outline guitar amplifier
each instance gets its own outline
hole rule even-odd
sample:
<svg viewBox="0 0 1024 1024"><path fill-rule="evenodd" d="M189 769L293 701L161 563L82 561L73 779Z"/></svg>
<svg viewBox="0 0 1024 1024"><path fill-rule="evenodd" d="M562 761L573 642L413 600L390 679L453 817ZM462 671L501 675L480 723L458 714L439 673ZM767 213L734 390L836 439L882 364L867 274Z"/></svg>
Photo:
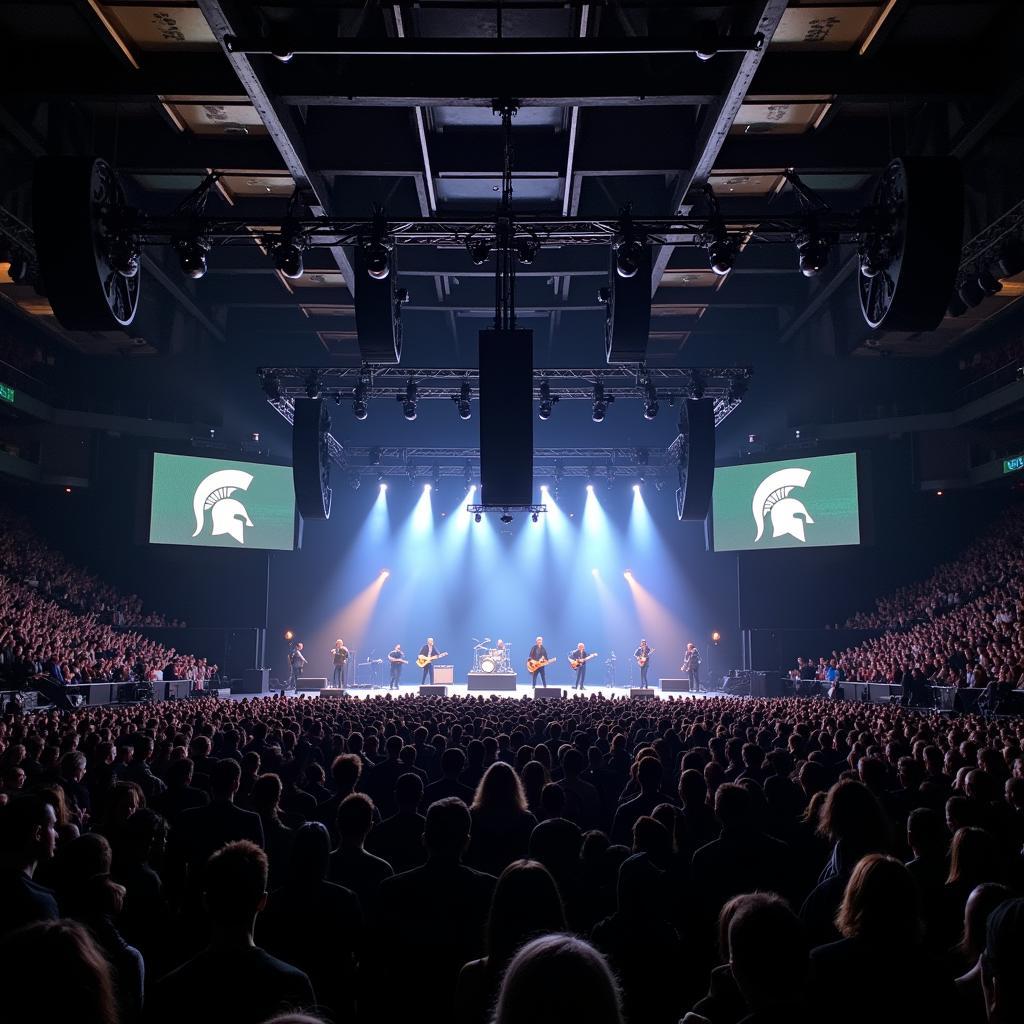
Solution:
<svg viewBox="0 0 1024 1024"><path fill-rule="evenodd" d="M654 699L656 695L656 691L652 688L632 688L630 691L630 699Z"/></svg>
<svg viewBox="0 0 1024 1024"><path fill-rule="evenodd" d="M443 685L421 685L419 688L419 696L438 697L443 698L447 696L447 686Z"/></svg>
<svg viewBox="0 0 1024 1024"><path fill-rule="evenodd" d="M450 664L443 665L435 663L434 668L434 683L438 685L454 685L454 666Z"/></svg>

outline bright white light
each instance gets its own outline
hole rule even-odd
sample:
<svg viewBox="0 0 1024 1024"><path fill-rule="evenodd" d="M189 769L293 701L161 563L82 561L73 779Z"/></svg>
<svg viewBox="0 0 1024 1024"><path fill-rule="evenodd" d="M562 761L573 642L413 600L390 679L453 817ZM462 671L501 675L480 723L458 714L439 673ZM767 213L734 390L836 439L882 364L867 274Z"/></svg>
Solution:
<svg viewBox="0 0 1024 1024"><path fill-rule="evenodd" d="M596 567L592 569L592 575L597 576L598 574L598 570Z"/></svg>
<svg viewBox="0 0 1024 1024"><path fill-rule="evenodd" d="M429 483L425 483L423 489L426 492L430 492L432 489L432 485Z"/></svg>
<svg viewBox="0 0 1024 1024"><path fill-rule="evenodd" d="M632 574L631 570L626 570L624 573L624 577L628 579L631 579L633 574Z"/></svg>
<svg viewBox="0 0 1024 1024"><path fill-rule="evenodd" d="M387 485L385 482L381 482L379 486L380 493L381 492L385 492L387 489Z"/></svg>
<svg viewBox="0 0 1024 1024"><path fill-rule="evenodd" d="M634 483L633 488L634 493L639 493L641 488L639 483Z"/></svg>
<svg viewBox="0 0 1024 1024"><path fill-rule="evenodd" d="M589 494L593 494L594 492L594 486L591 482L586 485L586 489Z"/></svg>

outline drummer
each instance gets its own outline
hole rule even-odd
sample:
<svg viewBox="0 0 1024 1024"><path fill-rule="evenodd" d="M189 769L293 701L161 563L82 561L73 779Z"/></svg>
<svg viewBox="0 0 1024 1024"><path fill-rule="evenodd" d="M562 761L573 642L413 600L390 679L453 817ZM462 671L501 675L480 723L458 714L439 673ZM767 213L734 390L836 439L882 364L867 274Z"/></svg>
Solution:
<svg viewBox="0 0 1024 1024"><path fill-rule="evenodd" d="M496 668L503 671L507 670L508 664L508 652L504 641L499 638L496 642L496 647L489 652L496 664Z"/></svg>

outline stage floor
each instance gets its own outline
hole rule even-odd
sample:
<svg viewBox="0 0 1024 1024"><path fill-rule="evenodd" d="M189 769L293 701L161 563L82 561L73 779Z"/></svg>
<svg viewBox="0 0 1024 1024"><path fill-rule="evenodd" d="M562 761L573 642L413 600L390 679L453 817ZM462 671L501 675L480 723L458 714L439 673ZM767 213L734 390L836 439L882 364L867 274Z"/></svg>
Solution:
<svg viewBox="0 0 1024 1024"><path fill-rule="evenodd" d="M515 690L468 690L467 684L447 685L447 694L451 697L493 697L517 699L526 699L534 696L533 688L527 683L519 683ZM349 699L362 699L388 696L418 696L419 683L400 686L398 690L390 690L386 687L374 688L351 688L345 691ZM593 686L582 691L582 696L587 697L595 694L608 698L629 699L631 691L628 686ZM693 698L698 699L726 696L723 691L701 691L695 694L687 692L664 692L654 687L654 699L660 700ZM301 689L297 691L287 690L286 695L293 696L319 697L320 689ZM547 691L553 693L561 689L570 698L581 693L569 687L548 686ZM256 696L255 694L232 694L232 699L236 700ZM273 689L269 695L275 695L279 692ZM538 687L538 692L543 692L543 688Z"/></svg>

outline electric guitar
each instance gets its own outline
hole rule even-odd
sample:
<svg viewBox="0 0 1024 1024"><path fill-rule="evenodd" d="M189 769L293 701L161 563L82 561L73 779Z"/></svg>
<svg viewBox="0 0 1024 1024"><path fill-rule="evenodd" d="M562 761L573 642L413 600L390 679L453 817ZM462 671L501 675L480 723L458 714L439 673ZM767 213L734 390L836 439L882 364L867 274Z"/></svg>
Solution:
<svg viewBox="0 0 1024 1024"><path fill-rule="evenodd" d="M419 668L422 668L434 661L446 656L449 652L441 652L432 656L422 655L423 654L417 656L416 663Z"/></svg>
<svg viewBox="0 0 1024 1024"><path fill-rule="evenodd" d="M641 667L646 666L649 660L650 655L654 653L655 649L648 649L648 652L646 656L639 656L636 658L637 664Z"/></svg>
<svg viewBox="0 0 1024 1024"><path fill-rule="evenodd" d="M579 669L586 662L598 656L598 652L593 652L582 658L570 658L569 662L571 667L574 671Z"/></svg>
<svg viewBox="0 0 1024 1024"><path fill-rule="evenodd" d="M388 660L393 664L408 664L408 660L403 658L399 658L389 655Z"/></svg>
<svg viewBox="0 0 1024 1024"><path fill-rule="evenodd" d="M538 660L528 659L526 663L529 672L532 674L536 672L540 669L552 663L558 659L555 656L550 658L543 658Z"/></svg>

